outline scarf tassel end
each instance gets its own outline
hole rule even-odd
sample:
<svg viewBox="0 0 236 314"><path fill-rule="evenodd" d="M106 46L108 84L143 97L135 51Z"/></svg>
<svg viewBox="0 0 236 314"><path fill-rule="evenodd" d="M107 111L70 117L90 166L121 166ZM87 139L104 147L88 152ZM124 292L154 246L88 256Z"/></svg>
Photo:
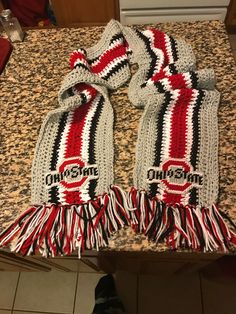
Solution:
<svg viewBox="0 0 236 314"><path fill-rule="evenodd" d="M39 252L45 257L61 255L69 255L77 250L80 258L83 251L92 249L98 250L109 245L109 238L120 229L126 226L131 226L136 233L144 234L149 240L158 243L164 242L173 250L180 248L206 252L219 251L227 252L236 246L236 235L227 225L225 216L217 208L214 203L210 208L177 204L165 204L156 197L150 197L146 191L132 188L130 192L125 192L117 186L111 186L109 192L91 201L78 205L51 205L33 206L24 213L7 229L0 236L0 247L11 244L11 251L25 255L33 255Z"/></svg>

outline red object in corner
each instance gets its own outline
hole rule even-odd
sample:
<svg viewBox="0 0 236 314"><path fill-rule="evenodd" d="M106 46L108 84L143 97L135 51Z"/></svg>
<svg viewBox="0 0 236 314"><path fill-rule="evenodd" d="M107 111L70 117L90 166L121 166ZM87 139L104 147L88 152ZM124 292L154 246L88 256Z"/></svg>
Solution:
<svg viewBox="0 0 236 314"><path fill-rule="evenodd" d="M13 16L17 17L21 25L30 27L31 26L37 26L40 21L49 19L48 18L47 9L48 4L48 0L23 0L25 1L19 0L3 0L4 7L9 8L12 12Z"/></svg>
<svg viewBox="0 0 236 314"><path fill-rule="evenodd" d="M6 39L4 38L0 38L0 74L1 74L5 67L11 54L13 48L11 43Z"/></svg>

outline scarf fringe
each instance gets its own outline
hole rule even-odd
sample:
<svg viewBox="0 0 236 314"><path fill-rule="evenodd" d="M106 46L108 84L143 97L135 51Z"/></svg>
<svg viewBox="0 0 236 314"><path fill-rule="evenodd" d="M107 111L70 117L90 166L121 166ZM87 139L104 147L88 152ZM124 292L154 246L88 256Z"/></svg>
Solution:
<svg viewBox="0 0 236 314"><path fill-rule="evenodd" d="M161 201L156 197L150 197L146 191L132 188L129 194L128 199L130 207L136 207L138 210L130 212L129 218L135 231L146 235L149 240L156 243L165 242L172 249L184 248L207 252L208 251L221 251L225 252L229 251L232 246L236 246L236 235L227 225L215 204L208 208L204 207L178 204L167 204Z"/></svg>
<svg viewBox="0 0 236 314"><path fill-rule="evenodd" d="M79 258L84 250L89 249L99 250L99 248L108 246L108 240L113 233L126 226L129 225L128 219L123 203L123 193L118 187L111 187L109 194L106 193L95 200L78 205L51 205L33 206L24 213L6 230L0 236L0 246L7 246L13 239L17 239L11 247L11 251L25 255L33 255L38 251L45 257L61 255L69 255L77 249Z"/></svg>
<svg viewBox="0 0 236 314"><path fill-rule="evenodd" d="M206 252L219 250L225 252L229 250L232 246L236 246L236 234L231 231L217 208L214 204L209 208L197 206L186 206L179 204L165 204L156 197L150 197L146 191L132 188L130 192L125 192L117 186L111 186L109 191L96 199L79 205L51 205L33 206L24 213L6 230L0 236L0 246L5 246L14 241L11 250L24 255L32 255L39 251L45 257L60 255L69 255L77 249L79 258L85 249L98 249L108 246L110 237L117 231L126 226L131 226L135 232L145 234L149 240L156 243L165 242L173 250L183 248Z"/></svg>

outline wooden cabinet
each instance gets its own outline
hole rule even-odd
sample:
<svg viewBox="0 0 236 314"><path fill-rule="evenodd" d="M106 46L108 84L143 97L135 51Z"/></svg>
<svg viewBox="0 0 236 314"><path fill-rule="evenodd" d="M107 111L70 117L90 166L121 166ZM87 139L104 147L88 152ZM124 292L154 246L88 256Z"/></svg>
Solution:
<svg viewBox="0 0 236 314"><path fill-rule="evenodd" d="M18 254L12 253L6 250L0 250L0 271L28 271L42 271L46 272L48 271L55 270L67 272L76 272L79 270L83 272L85 270L86 272L90 271L95 272L101 271L101 269L98 265L98 252L94 251L85 251L81 260L79 260L75 251L74 255L69 256L50 258L45 258L40 256L42 255L28 256L24 257Z"/></svg>
<svg viewBox="0 0 236 314"><path fill-rule="evenodd" d="M76 0L70 0L66 1L62 0L51 0L53 10L59 27L85 26L98 25L102 25L106 24L111 19L119 19L119 0L99 0L101 1L93 0L80 1Z"/></svg>
<svg viewBox="0 0 236 314"><path fill-rule="evenodd" d="M51 269L48 265L40 263L30 257L28 258L19 256L16 254L0 250L0 271L50 271Z"/></svg>
<svg viewBox="0 0 236 314"><path fill-rule="evenodd" d="M226 25L228 32L232 33L236 33L236 0L231 0L228 10L225 23L226 23Z"/></svg>

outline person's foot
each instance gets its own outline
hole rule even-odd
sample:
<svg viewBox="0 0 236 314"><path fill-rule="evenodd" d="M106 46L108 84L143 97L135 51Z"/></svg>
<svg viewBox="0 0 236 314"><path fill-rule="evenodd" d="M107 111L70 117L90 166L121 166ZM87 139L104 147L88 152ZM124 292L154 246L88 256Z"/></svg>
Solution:
<svg viewBox="0 0 236 314"><path fill-rule="evenodd" d="M120 299L118 298L115 286L114 280L112 275L106 275L100 279L95 289L95 305L93 310L93 314L124 314L125 310L123 305Z"/></svg>

